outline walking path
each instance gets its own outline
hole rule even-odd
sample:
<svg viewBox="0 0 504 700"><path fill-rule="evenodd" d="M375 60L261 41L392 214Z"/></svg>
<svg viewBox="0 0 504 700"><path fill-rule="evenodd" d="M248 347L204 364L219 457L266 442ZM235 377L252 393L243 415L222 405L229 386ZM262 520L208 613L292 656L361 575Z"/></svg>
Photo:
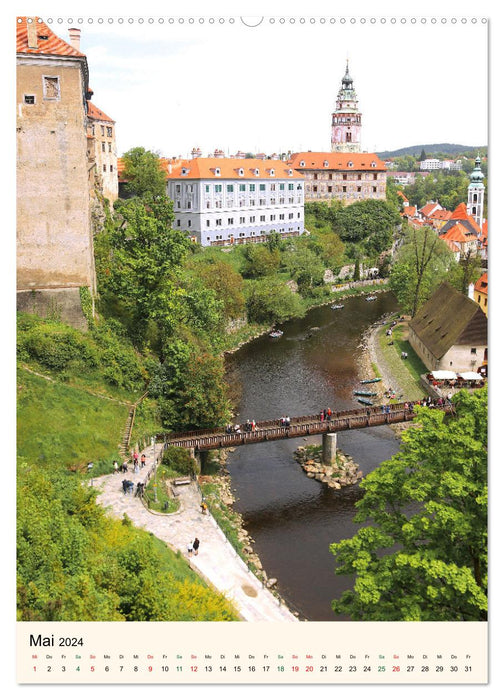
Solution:
<svg viewBox="0 0 504 700"><path fill-rule="evenodd" d="M181 506L175 514L157 514L147 510L140 498L122 493L122 480L126 478L136 483L144 480L155 459L159 459L163 448L160 444L155 446L155 458L150 448L145 467L136 474L111 474L93 479L92 485L100 492L96 500L114 516L120 518L126 514L137 527L142 527L166 543L175 551L179 550L194 570L232 602L243 620L255 622L277 621L294 622L298 620L256 577L236 553L211 515L200 513L201 496L195 483L178 487ZM196 536L201 541L198 556L188 556L187 544L194 541Z"/></svg>

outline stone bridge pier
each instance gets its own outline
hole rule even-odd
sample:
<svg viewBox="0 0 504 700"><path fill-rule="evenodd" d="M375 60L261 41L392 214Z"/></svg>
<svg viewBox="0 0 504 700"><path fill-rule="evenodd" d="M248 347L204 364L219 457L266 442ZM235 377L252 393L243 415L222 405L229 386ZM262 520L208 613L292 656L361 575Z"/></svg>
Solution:
<svg viewBox="0 0 504 700"><path fill-rule="evenodd" d="M324 433L322 440L322 463L326 466L332 466L336 463L337 441L337 433Z"/></svg>

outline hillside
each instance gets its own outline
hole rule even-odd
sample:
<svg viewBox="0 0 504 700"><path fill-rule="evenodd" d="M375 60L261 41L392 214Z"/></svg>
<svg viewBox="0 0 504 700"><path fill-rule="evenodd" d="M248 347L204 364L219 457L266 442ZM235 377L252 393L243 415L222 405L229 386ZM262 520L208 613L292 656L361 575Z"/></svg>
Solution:
<svg viewBox="0 0 504 700"><path fill-rule="evenodd" d="M426 154L439 153L445 153L449 155L455 155L463 153L472 152L476 153L486 151L487 146L470 146L457 144L441 143L436 144L425 144L406 147L392 151L385 151L377 153L380 158L385 159L409 155L420 156L423 150Z"/></svg>

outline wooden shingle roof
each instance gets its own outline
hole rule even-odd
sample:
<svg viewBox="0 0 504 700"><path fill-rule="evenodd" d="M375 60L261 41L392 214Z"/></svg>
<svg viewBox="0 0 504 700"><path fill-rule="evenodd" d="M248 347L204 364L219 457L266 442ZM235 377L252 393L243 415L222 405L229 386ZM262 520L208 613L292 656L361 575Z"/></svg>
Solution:
<svg viewBox="0 0 504 700"><path fill-rule="evenodd" d="M487 344L487 319L478 304L453 288L450 284L445 282L441 284L431 297L420 309L410 323L410 327L435 358L440 360L453 345L469 345L474 347Z"/></svg>

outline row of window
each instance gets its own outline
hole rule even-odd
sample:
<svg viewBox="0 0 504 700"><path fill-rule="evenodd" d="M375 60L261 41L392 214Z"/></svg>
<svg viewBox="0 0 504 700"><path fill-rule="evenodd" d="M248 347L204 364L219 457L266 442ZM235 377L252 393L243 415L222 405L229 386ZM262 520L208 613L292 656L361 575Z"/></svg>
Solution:
<svg viewBox="0 0 504 700"><path fill-rule="evenodd" d="M302 159L299 164L300 167L308 167L310 166L306 166L306 162ZM325 160L323 164L324 169L329 167L329 161ZM348 161L347 163L347 167L354 167L354 162L352 161ZM376 162L372 161L371 164L370 164L372 168L376 168L377 166ZM346 140L352 140L350 139L346 138L348 139ZM349 135L346 136L351 136L351 134Z"/></svg>
<svg viewBox="0 0 504 700"><path fill-rule="evenodd" d="M258 187L258 191L265 192L268 186L268 191L277 191L277 184L279 191L285 191L285 184L289 185L288 186L287 190L294 191L294 183L273 183L267 185L264 183L260 183ZM238 185L230 184L226 184L226 192L230 193L247 191L247 183L239 183ZM217 184L213 186L213 191L216 193L223 193L223 184ZM184 186L189 194L195 192L195 187L192 183ZM251 182L248 186L248 192L256 192L256 184ZM181 184L175 184L175 193L181 193L182 189ZM205 186L205 193L210 193L211 189L211 185L207 184ZM297 189L302 189L302 185L300 183Z"/></svg>
<svg viewBox="0 0 504 700"><path fill-rule="evenodd" d="M358 173L345 173L339 174L335 177L333 177L333 173L324 174L315 172L310 178L310 173L308 173L308 179L321 180L365 180L378 180L379 173L370 173L366 174ZM383 173L383 179L385 179L385 173Z"/></svg>
<svg viewBox="0 0 504 700"><path fill-rule="evenodd" d="M226 206L232 208L236 206L243 207L256 207L256 199L249 199L247 203L246 199L240 200L236 204L233 199L228 199L226 202ZM276 198L269 198L269 200L261 198L257 201L259 206L276 206L277 202ZM222 200L217 200L213 202L213 208L211 200L206 200L206 209L217 208L222 208L223 202ZM184 209L192 209L192 201L187 199ZM278 205L282 205L286 204L286 200L283 196L278 199ZM181 200L176 200L176 209L180 211L182 203ZM294 204L294 197L287 198L287 204ZM302 203L302 197L298 195L297 200L298 205Z"/></svg>
<svg viewBox="0 0 504 700"><path fill-rule="evenodd" d="M333 187L328 185L326 189L323 185L320 189L321 192L325 192L332 193L333 191ZM344 186L334 188L334 192L343 192L343 193L347 192L347 187ZM316 184L312 188L307 184L307 192L311 191L316 192L320 190ZM350 188L348 191L353 192L362 192L362 186L358 186L355 188ZM372 187L371 190L373 192L377 192L377 187ZM369 188L366 188L366 191L369 191Z"/></svg>
<svg viewBox="0 0 504 700"><path fill-rule="evenodd" d="M228 217L227 222L227 226L234 225L234 217ZM259 215L259 222L266 223L266 215ZM222 226L222 218L215 219L215 226ZM256 221L256 216L249 216L249 223L254 224ZM278 214L278 221L285 221L285 214ZM239 217L239 224L246 224L246 217ZM276 214L271 214L268 221L276 221ZM206 219L206 227L209 228L212 226L211 220ZM288 219L291 220L295 217L293 213L288 213ZM299 211L297 214L297 219L301 218Z"/></svg>
<svg viewBox="0 0 504 700"><path fill-rule="evenodd" d="M221 175L221 171L220 167L211 168L211 169L215 176L220 177ZM181 171L181 176L186 176L190 174L190 168L183 167ZM270 177L275 177L275 168L270 168L265 170ZM239 177L245 177L245 170L242 168L238 168L236 171ZM249 169L251 173L252 171L255 177L259 177L261 175L260 170L257 168L253 170ZM288 169L287 172L290 177L294 174L292 169Z"/></svg>

